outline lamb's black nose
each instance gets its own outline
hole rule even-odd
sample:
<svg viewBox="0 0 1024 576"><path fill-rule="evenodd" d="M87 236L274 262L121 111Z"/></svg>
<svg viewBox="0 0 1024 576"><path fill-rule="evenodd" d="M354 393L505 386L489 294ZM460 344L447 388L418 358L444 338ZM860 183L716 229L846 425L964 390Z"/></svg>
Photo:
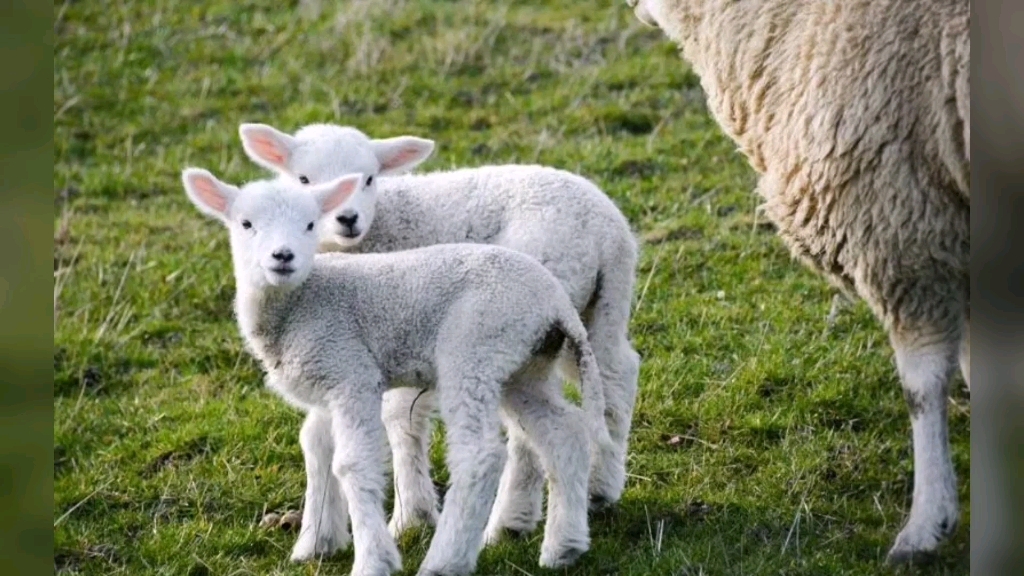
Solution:
<svg viewBox="0 0 1024 576"><path fill-rule="evenodd" d="M349 228L353 227L356 223L358 219L358 214L353 211L344 211L337 216L336 219L342 226Z"/></svg>
<svg viewBox="0 0 1024 576"><path fill-rule="evenodd" d="M283 263L288 263L294 259L294 254L290 249L284 248L285 249L280 249L272 253L272 256L274 259Z"/></svg>

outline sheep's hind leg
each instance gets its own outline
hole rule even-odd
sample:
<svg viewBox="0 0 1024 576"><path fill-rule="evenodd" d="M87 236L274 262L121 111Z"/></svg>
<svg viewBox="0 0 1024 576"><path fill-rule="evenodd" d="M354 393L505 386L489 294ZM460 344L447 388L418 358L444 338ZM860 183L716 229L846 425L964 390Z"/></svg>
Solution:
<svg viewBox="0 0 1024 576"><path fill-rule="evenodd" d="M318 555L329 555L348 546L351 540L347 525L348 520L347 505L338 483L331 470L331 464L334 452L330 415L325 411L314 409L308 413L300 433L300 444L304 455L307 478L307 485L300 533L291 555L291 560L297 562L309 560Z"/></svg>
<svg viewBox="0 0 1024 576"><path fill-rule="evenodd" d="M436 407L435 392L431 390L426 391L416 388L403 387L390 390L383 396L383 418L393 456L394 482L394 509L389 525L389 532L396 538L405 530L422 524L435 525L438 517L437 495L430 475L429 449L431 434L431 417Z"/></svg>
<svg viewBox="0 0 1024 576"><path fill-rule="evenodd" d="M930 554L955 531L958 520L958 499L955 474L952 467L948 436L947 413L947 395L950 378L955 369L959 343L959 337L941 335L930 338L917 333L913 338L894 336L892 339L904 394L910 413L913 435L914 473L914 488L910 515L888 555L888 562L895 564L913 561Z"/></svg>

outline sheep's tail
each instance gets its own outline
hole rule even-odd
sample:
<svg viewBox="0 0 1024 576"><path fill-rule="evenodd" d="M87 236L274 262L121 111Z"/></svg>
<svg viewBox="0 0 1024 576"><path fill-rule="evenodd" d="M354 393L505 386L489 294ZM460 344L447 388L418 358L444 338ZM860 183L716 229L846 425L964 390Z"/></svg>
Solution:
<svg viewBox="0 0 1024 576"><path fill-rule="evenodd" d="M578 372L578 379L582 396L582 405L587 418L591 434L592 446L595 452L606 451L613 446L605 417L605 400L603 382L586 330L575 309L569 306L569 310L561 315L557 322L575 356L575 366Z"/></svg>

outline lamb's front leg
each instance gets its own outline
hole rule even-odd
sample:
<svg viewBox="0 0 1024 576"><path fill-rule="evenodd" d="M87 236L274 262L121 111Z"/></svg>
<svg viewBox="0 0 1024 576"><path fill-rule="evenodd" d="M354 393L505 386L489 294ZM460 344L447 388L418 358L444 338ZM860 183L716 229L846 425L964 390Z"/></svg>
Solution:
<svg viewBox="0 0 1024 576"><path fill-rule="evenodd" d="M298 539L292 551L291 561L306 561L317 555L329 555L348 546L351 540L347 527L348 517L347 504L331 468L334 451L334 439L332 435L330 413L315 408L308 413L300 433L300 441L305 461L307 483L301 529Z"/></svg>
<svg viewBox="0 0 1024 576"><path fill-rule="evenodd" d="M386 576L401 569L401 558L394 540L388 531L383 507L386 482L386 437L381 417L381 390L374 385L360 389L350 386L331 402L332 428L336 446L333 463L333 470L348 501L355 552L352 576Z"/></svg>
<svg viewBox="0 0 1024 576"><path fill-rule="evenodd" d="M394 486L394 510L389 525L390 533L397 538L404 530L421 524L436 525L438 513L437 495L430 474L429 448L430 444L431 416L435 410L436 403L434 391L408 387L390 389L383 397L383 418L393 456Z"/></svg>

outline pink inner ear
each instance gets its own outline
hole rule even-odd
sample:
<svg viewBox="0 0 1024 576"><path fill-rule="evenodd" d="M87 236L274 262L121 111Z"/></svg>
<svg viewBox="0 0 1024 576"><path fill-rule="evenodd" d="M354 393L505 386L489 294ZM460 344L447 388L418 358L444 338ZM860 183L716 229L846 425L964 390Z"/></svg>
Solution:
<svg viewBox="0 0 1024 576"><path fill-rule="evenodd" d="M272 136L258 134L251 137L250 145L255 152L262 158L277 165L284 165L287 160L287 153Z"/></svg>
<svg viewBox="0 0 1024 576"><path fill-rule="evenodd" d="M326 212L333 210L345 202L351 195L362 178L348 178L339 183L332 193L326 199L323 206L323 211Z"/></svg>
<svg viewBox="0 0 1024 576"><path fill-rule="evenodd" d="M216 182L205 176L193 176L191 179L193 187L197 195L202 202L213 209L221 213L227 212L227 199L220 189Z"/></svg>
<svg viewBox="0 0 1024 576"><path fill-rule="evenodd" d="M383 163L382 169L392 169L403 165L416 159L422 152L416 144L406 144L396 151Z"/></svg>

